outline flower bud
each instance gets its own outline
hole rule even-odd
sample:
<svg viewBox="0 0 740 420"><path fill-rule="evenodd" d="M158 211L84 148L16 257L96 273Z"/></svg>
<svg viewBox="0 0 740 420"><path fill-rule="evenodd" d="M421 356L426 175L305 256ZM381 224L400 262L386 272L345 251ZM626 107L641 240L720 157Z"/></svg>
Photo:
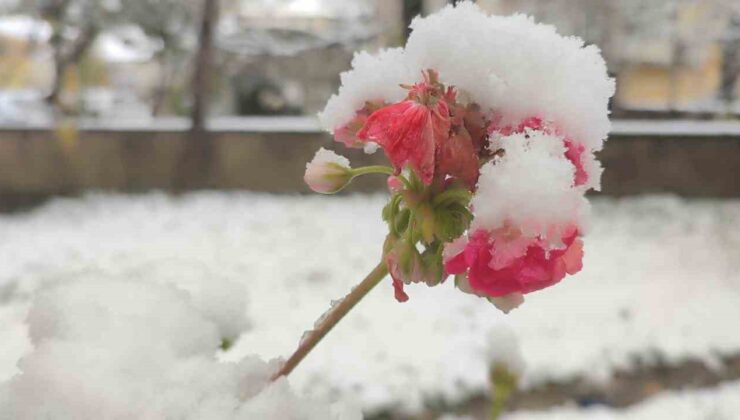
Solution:
<svg viewBox="0 0 740 420"><path fill-rule="evenodd" d="M387 178L387 186L389 190L391 193L395 193L400 192L403 188L403 184L401 180L396 176L392 175Z"/></svg>
<svg viewBox="0 0 740 420"><path fill-rule="evenodd" d="M344 188L352 179L352 174L349 161L345 157L338 155L332 151L320 148L311 162L307 163L304 177L304 181L313 191L324 194L332 194L337 192Z"/></svg>

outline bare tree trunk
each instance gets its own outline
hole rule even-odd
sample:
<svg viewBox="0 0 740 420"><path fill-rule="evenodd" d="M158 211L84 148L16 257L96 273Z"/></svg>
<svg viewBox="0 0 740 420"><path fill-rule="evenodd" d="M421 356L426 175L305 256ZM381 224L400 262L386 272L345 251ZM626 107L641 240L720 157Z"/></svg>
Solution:
<svg viewBox="0 0 740 420"><path fill-rule="evenodd" d="M191 189L203 188L209 185L210 172L213 153L212 141L206 129L206 119L208 112L211 70L214 46L214 33L218 18L218 0L203 0L203 9L199 37L199 44L195 59L195 64L191 90L193 100L191 116L191 129L185 139L184 147L177 166L173 186L176 191L183 191Z"/></svg>
<svg viewBox="0 0 740 420"><path fill-rule="evenodd" d="M97 36L99 30L96 25L90 25L82 31L68 51L65 48L64 42L62 37L61 30L54 33L51 43L54 49L54 80L51 91L46 98L47 103L55 107L59 107L59 101L61 93L63 89L65 73L69 66L78 63L91 46Z"/></svg>
<svg viewBox="0 0 740 420"><path fill-rule="evenodd" d="M156 117L161 113L166 101L170 83L170 73L171 69L169 63L166 52L161 52L157 56L157 60L159 67L159 79L152 98L152 105L151 114Z"/></svg>
<svg viewBox="0 0 740 420"><path fill-rule="evenodd" d="M195 61L195 66L192 84L193 105L191 115L193 131L203 131L205 128L205 121L208 109L210 71L213 57L214 31L216 23L218 19L218 0L204 0L201 25L199 36L199 46Z"/></svg>

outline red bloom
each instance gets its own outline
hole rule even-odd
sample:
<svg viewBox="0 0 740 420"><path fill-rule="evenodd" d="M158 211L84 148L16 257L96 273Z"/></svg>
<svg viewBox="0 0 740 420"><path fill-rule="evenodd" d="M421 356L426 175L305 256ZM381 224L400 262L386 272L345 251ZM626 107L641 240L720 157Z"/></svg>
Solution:
<svg viewBox="0 0 740 420"><path fill-rule="evenodd" d="M488 135L487 127L488 121L475 103L464 106L457 102L457 93L453 87L445 87L438 79L438 74L433 70L423 71L424 81L411 86L405 86L409 91L405 100L387 105L381 101L367 102L350 122L334 130L335 139L350 147L357 147L371 141L383 148L396 171L400 171L408 164L427 186L436 179L444 182L448 176L465 182L471 189L476 185L479 172L478 157L485 148Z"/></svg>
<svg viewBox="0 0 740 420"><path fill-rule="evenodd" d="M431 184L435 171L435 157L436 145L444 142L449 138L450 124L448 107L444 101L437 100L432 104L422 104L410 99L384 107L371 114L364 126L357 134L358 138L365 141L375 141L382 147L394 167L399 171L408 163L418 174L425 184Z"/></svg>
<svg viewBox="0 0 740 420"><path fill-rule="evenodd" d="M557 283L564 278L566 274L574 274L582 269L582 242L577 236L579 232L575 231L563 238L564 249L546 251L543 242L536 239L530 242L521 256L498 255L506 252L506 237L483 230L477 230L471 236L463 251L445 261L445 271L450 274L459 274L467 272L468 283L475 292L492 297L500 297L515 293L527 293L542 289ZM507 261L503 266L491 263L494 259Z"/></svg>

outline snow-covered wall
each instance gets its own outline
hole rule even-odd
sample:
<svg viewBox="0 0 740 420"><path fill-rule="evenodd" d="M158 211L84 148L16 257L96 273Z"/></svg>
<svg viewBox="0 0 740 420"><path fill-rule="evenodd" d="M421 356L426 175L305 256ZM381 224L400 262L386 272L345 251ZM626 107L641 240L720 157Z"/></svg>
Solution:
<svg viewBox="0 0 740 420"><path fill-rule="evenodd" d="M54 127L42 123L25 127L0 127L0 207L7 208L23 204L27 201L59 194L72 194L87 190L140 191L171 188L180 155L187 137L187 120L170 119L145 122L85 123L76 129ZM608 195L625 195L655 192L671 192L685 195L723 197L740 196L740 178L733 175L740 166L740 123L663 121L655 122L615 121L610 140L599 156L607 169L603 178L603 192ZM274 118L221 119L212 124L210 137L213 149L208 187L219 189L243 189L273 192L309 192L302 179L305 164L319 146L330 144L331 139L320 131L313 119L296 117ZM355 150L343 150L359 165L382 161L382 156L367 156ZM360 190L383 188L384 183L379 179L361 180Z"/></svg>

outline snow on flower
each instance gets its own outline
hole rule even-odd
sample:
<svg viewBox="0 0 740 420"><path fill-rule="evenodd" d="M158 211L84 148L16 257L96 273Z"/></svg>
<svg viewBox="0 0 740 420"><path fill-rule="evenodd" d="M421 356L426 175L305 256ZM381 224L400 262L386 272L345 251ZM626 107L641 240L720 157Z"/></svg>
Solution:
<svg viewBox="0 0 740 420"><path fill-rule="evenodd" d="M584 195L590 189L599 189L601 168L594 154L601 149L609 131L608 102L615 90L597 46L585 46L581 38L560 36L552 26L538 24L525 15L487 16L473 2L464 2L411 22L412 32L405 47L380 51L376 56L361 52L354 57L351 70L341 75L342 85L319 116L323 126L334 134L335 140L353 148L375 143L384 151L392 165L389 187L392 196L383 216L389 227L384 256L398 301L408 300L403 285L422 282L432 286L443 282L448 274L456 274L456 285L463 291L486 297L506 313L523 302L523 295L552 285L580 270L583 251L582 235L586 232L589 207Z"/></svg>
<svg viewBox="0 0 740 420"><path fill-rule="evenodd" d="M508 136L514 133L523 133L527 134L538 131L559 136L563 138L563 143L566 149L565 156L575 167L574 182L575 186L584 186L585 189L593 188L598 190L600 187L600 181L601 169L592 151L587 151L584 145L574 140L563 135L561 130L552 123L548 123L537 117L530 117L523 120L515 125L500 126L498 123L501 117L497 115L489 128L489 134L494 138L502 136Z"/></svg>
<svg viewBox="0 0 740 420"><path fill-rule="evenodd" d="M484 112L496 111L503 125L512 125L532 116L558 123L567 134L582 143L587 150L599 150L610 128L607 111L608 101L614 91L614 81L607 76L605 63L596 46L585 46L581 38L560 36L553 26L535 23L531 18L523 15L503 16L487 16L475 4L464 2L454 7L449 6L434 14L414 20L406 47L383 50L375 56L362 51L354 57L351 70L342 74L340 91L331 98L319 117L324 127L332 132L348 123L368 101L395 103L406 97L407 91L401 86L421 82L423 70L434 69L439 75L440 82L456 88L467 99L480 105Z"/></svg>
<svg viewBox="0 0 740 420"><path fill-rule="evenodd" d="M566 148L560 137L540 131L516 133L493 141L491 145L503 151L503 155L484 165L476 194L471 203L475 215L467 242L462 249L460 243L446 253L445 266L449 274L467 274L460 282L473 293L494 298L506 298L519 300L519 296L553 285L568 275L580 271L583 252L580 236L585 231L585 220L590 209L581 189L574 184L575 167L565 155Z"/></svg>
<svg viewBox="0 0 740 420"><path fill-rule="evenodd" d="M350 170L350 163L348 159L324 148L320 148L311 162L307 163L304 178L307 185L314 191L320 193L329 194L337 192L347 185L352 176Z"/></svg>
<svg viewBox="0 0 740 420"><path fill-rule="evenodd" d="M347 406L308 399L295 394L284 378L271 383L270 377L277 367L275 362L266 363L255 357L247 357L237 363L219 362L216 357L220 342L219 327L206 317L191 300L189 294L169 286L131 281L85 280L54 286L40 293L31 307L28 320L34 350L19 362L20 373L0 386L0 419L87 419L91 418L184 419L282 419L289 418L312 419L361 419L359 411Z"/></svg>

